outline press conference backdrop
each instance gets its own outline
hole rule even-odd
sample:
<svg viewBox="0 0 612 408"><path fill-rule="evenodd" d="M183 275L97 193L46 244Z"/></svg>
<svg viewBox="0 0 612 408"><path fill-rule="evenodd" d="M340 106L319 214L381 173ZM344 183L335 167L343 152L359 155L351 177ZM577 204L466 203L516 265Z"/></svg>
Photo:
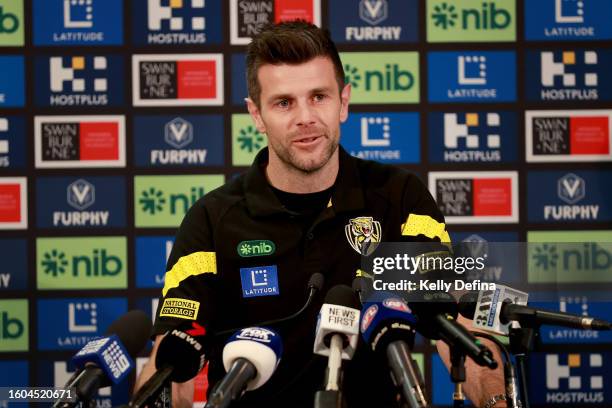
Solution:
<svg viewBox="0 0 612 408"><path fill-rule="evenodd" d="M173 0L0 0L0 385L62 386L73 368L65 361L128 309L139 308L153 315L163 282L164 266L176 229L187 209L200 197L244 170L267 141L254 127L245 109L245 46L263 23L301 17L329 29L338 46L352 93L351 116L342 127L342 144L351 154L412 169L428 184L446 218L453 240L598 242L582 249L581 277L565 282L553 267L528 283L532 291L550 295L541 306L612 319L612 304L594 300L609 291L612 276L612 209L611 190L612 42L612 3L606 0ZM612 406L612 382L603 380L612 370L611 335L554 328L543 331L545 349L533 355L531 369L532 402L537 405ZM451 386L445 369L431 344L420 340L416 350L434 405L450 405ZM100 406L118 405L128 399L127 383L97 396ZM506 283L529 280L514 268L502 265L488 277ZM204 383L199 380L196 401L202 401Z"/></svg>

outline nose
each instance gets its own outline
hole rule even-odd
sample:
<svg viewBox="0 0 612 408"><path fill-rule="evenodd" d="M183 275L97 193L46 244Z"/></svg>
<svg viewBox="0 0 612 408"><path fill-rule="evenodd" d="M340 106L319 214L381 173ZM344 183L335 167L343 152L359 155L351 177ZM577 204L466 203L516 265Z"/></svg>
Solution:
<svg viewBox="0 0 612 408"><path fill-rule="evenodd" d="M314 125L316 122L316 115L312 106L308 103L304 103L299 105L296 111L296 124L301 127L306 127Z"/></svg>

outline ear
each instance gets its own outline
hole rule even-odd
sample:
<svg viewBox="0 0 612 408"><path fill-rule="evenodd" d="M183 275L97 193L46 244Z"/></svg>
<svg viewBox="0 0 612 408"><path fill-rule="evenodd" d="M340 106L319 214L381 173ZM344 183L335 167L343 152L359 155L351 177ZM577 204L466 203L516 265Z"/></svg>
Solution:
<svg viewBox="0 0 612 408"><path fill-rule="evenodd" d="M262 119L261 114L259 109L253 100L248 96L245 100L247 107L249 113L258 131L265 134L266 130L265 125Z"/></svg>
<svg viewBox="0 0 612 408"><path fill-rule="evenodd" d="M347 120L349 111L349 103L351 91L351 87L350 83L346 83L340 94L341 101L340 122L343 123Z"/></svg>

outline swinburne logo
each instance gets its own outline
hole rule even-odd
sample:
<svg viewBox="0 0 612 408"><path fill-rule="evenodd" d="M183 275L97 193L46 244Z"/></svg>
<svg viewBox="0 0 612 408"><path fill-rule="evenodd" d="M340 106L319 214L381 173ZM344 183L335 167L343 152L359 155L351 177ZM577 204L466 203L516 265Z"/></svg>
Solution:
<svg viewBox="0 0 612 408"><path fill-rule="evenodd" d="M125 116L80 116L35 116L35 162L37 168L67 168L90 167L125 167Z"/></svg>
<svg viewBox="0 0 612 408"><path fill-rule="evenodd" d="M132 60L133 98L133 106L192 106L223 105L223 54L164 54L162 55L134 55Z"/></svg>
<svg viewBox="0 0 612 408"><path fill-rule="evenodd" d="M518 172L498 172L429 172L429 189L438 204L448 223L513 223L518 222Z"/></svg>
<svg viewBox="0 0 612 408"><path fill-rule="evenodd" d="M528 162L597 161L612 161L612 110L568 110L566 111L526 111L525 115L526 137L526 158Z"/></svg>
<svg viewBox="0 0 612 408"><path fill-rule="evenodd" d="M24 177L2 177L0 180L0 230L9 229L26 229L28 225L27 212L27 179Z"/></svg>

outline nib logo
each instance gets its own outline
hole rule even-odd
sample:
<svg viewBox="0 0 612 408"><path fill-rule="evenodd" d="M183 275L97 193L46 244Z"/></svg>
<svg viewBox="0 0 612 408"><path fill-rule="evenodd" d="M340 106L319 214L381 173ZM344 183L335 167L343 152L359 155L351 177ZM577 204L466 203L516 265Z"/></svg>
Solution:
<svg viewBox="0 0 612 408"><path fill-rule="evenodd" d="M556 267L558 262L559 256L557 252L557 247L553 245L544 244L541 246L536 247L533 256L535 262L535 266L547 270L552 269Z"/></svg>
<svg viewBox="0 0 612 408"><path fill-rule="evenodd" d="M413 74L409 71L400 69L400 64L385 64L383 69L364 70L363 77L358 68L347 64L344 67L347 74L344 81L356 89L363 88L366 92L373 91L405 91L409 90L414 86L415 82Z"/></svg>
<svg viewBox="0 0 612 408"><path fill-rule="evenodd" d="M348 64L344 64L345 78L345 83L347 83L351 84L351 87L356 88L360 87L359 86L359 82L360 82L362 78L357 67L352 66Z"/></svg>
<svg viewBox="0 0 612 408"><path fill-rule="evenodd" d="M148 212L153 215L159 212L163 211L166 200L162 191L158 190L153 187L146 191L142 191L139 201L142 207L142 211Z"/></svg>
<svg viewBox="0 0 612 408"><path fill-rule="evenodd" d="M193 140L193 127L191 123L179 117L174 119L166 124L165 127L164 139L168 144L177 149L181 149L190 144Z"/></svg>
<svg viewBox="0 0 612 408"><path fill-rule="evenodd" d="M496 29L499 30L507 28L510 24L512 20L511 14L507 10L498 8L495 2L482 2L480 8L470 8L466 7L458 11L455 6L446 2L435 5L431 14L434 26L447 30L456 26L464 30L492 30Z"/></svg>
<svg viewBox="0 0 612 408"><path fill-rule="evenodd" d="M456 21L459 16L454 5L450 5L445 2L434 7L434 11L431 16L434 21L434 25L442 28L445 30L456 25Z"/></svg>
<svg viewBox="0 0 612 408"><path fill-rule="evenodd" d="M84 210L89 207L95 203L95 186L83 179L79 179L69 185L67 189L67 201L69 205L78 210Z"/></svg>
<svg viewBox="0 0 612 408"><path fill-rule="evenodd" d="M251 126L247 126L239 131L239 135L237 139L240 149L244 151L251 153L258 151L264 146L264 137L255 127Z"/></svg>
<svg viewBox="0 0 612 408"><path fill-rule="evenodd" d="M569 204L574 204L578 202L584 198L586 194L586 184L584 180L580 177L572 173L566 175L558 180L558 195L560 199Z"/></svg>
<svg viewBox="0 0 612 408"><path fill-rule="evenodd" d="M60 274L64 274L69 263L64 252L61 252L54 249L50 252L44 253L43 258L42 265L44 269L44 273L52 275L53 277L57 277Z"/></svg>

